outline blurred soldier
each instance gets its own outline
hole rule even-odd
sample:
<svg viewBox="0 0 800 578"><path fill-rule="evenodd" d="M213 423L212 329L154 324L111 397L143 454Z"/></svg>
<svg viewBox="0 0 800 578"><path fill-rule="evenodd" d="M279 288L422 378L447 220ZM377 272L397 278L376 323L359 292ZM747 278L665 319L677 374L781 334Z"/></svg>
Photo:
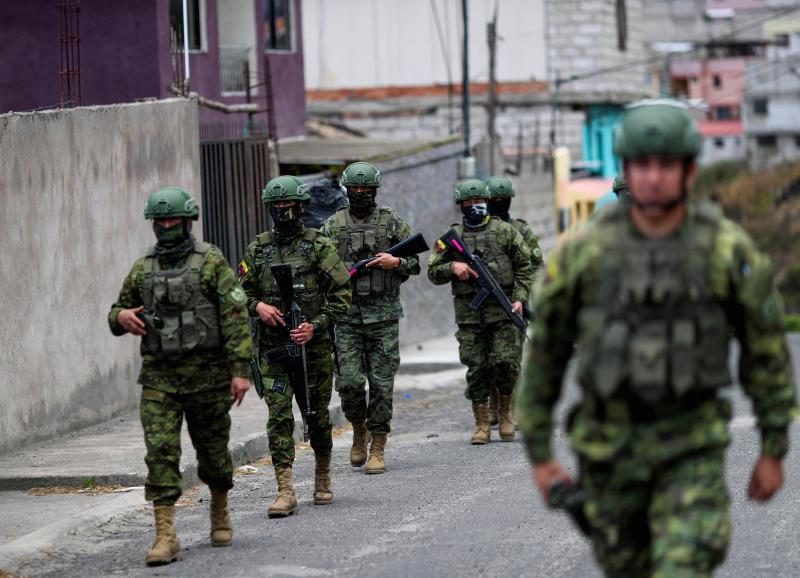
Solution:
<svg viewBox="0 0 800 578"><path fill-rule="evenodd" d="M152 193L146 204L144 217L152 221L157 243L135 262L107 318L113 335L133 334L141 337L142 368L138 380L143 387L140 408L140 415L146 441L148 474L144 496L155 505L156 541L145 559L148 565L166 564L182 558L174 523L175 503L181 494L180 457L181 453L180 434L184 416L197 454L199 478L210 487L211 542L215 547L231 544L233 534L227 506L228 491L233 487L232 462L228 447L231 420L228 413L233 402L241 403L250 385L247 375L251 344L247 322L246 297L226 259L216 246L195 240L191 233L192 220L198 220L199 210L192 196L180 188L166 188Z"/></svg>
<svg viewBox="0 0 800 578"><path fill-rule="evenodd" d="M268 509L269 518L290 516L297 510L297 500L292 481L292 470L295 454L293 434L295 422L292 407L293 394L299 385L293 382L293 374L286 363L267 363L263 356L264 352L283 345L290 339L297 344L306 346L307 382L312 413L308 422L310 442L315 455L315 472L314 505L329 504L332 500L330 473L332 423L329 414L333 372L332 343L328 329L346 312L351 300L349 276L331 241L322 235L319 230L305 227L301 218L304 206L309 199L308 186L294 176L279 176L268 182L262 194L262 200L268 207L275 229L261 234L249 245L239 266L239 276L247 297L247 308L251 316L258 318L256 327L258 359L264 396L269 409L268 430L270 451L278 486L278 496ZM280 264L291 264L295 294L305 320L296 330L287 331L280 291L270 268Z"/></svg>
<svg viewBox="0 0 800 578"><path fill-rule="evenodd" d="M488 400L492 386L498 388L498 415L500 436L503 441L513 441L516 432L510 414L511 395L520 370L519 339L518 332L496 301L488 297L479 311L469 307L478 290L470 280L477 277L477 273L465 263L455 260L450 252L438 252L431 255L428 272L429 279L436 285L452 283L460 360L468 367L466 396L472 403L476 425L471 444L487 444L490 440ZM458 184L453 197L463 213L463 223L451 225L471 251L485 261L490 271L512 303L514 312L521 315L530 293L533 280L530 251L523 238L510 224L489 215L487 204L489 194L485 182L475 179L468 179Z"/></svg>
<svg viewBox="0 0 800 578"><path fill-rule="evenodd" d="M696 174L701 137L688 111L673 100L657 100L628 107L617 131L615 149L623 161L632 204L620 203L602 211L594 226L586 228L550 257L537 299L535 329L517 405L519 422L534 468L534 479L546 502L555 483L573 484L567 473L552 454L553 410L575 342L578 346L577 377L584 395L568 419L569 435L580 462L580 485L586 496L585 513L597 558L607 576L708 576L724 560L730 532L729 497L725 482L724 452L729 440L730 402L718 394L731 380L728 367L730 330L741 344L739 375L743 387L752 400L761 435L761 454L754 467L747 495L754 500L767 501L784 485L782 460L788 449L788 427L796 413L795 389L782 322L782 303L774 286L770 265L747 234L710 204L687 204L687 192Z"/></svg>
<svg viewBox="0 0 800 578"><path fill-rule="evenodd" d="M630 204L630 196L625 179L624 174L620 173L613 181L612 190L596 201L594 211L590 221L595 221L600 210L607 206L619 203L626 204Z"/></svg>
<svg viewBox="0 0 800 578"><path fill-rule="evenodd" d="M531 253L531 264L535 275L543 263L543 254L539 245L539 239L533 232L524 219L511 219L509 212L511 200L515 195L515 189L513 183L507 178L500 176L492 176L487 181L487 188L490 195L488 206L490 215L497 217L509 224L522 235ZM492 387L490 391L489 411L491 425L497 424L497 403L498 391L496 387ZM520 352L520 360L522 353L522 347L525 337L519 334Z"/></svg>
<svg viewBox="0 0 800 578"><path fill-rule="evenodd" d="M353 426L353 440L350 456L350 463L356 467L366 464L366 474L379 474L385 471L384 449L390 428L394 379L399 366L399 320L403 314L400 298L400 285L411 276L421 273L418 257L397 258L385 252L390 247L413 235L412 229L392 208L376 206L376 194L381 182L381 173L375 166L365 162L355 162L342 172L341 185L347 189L349 205L330 217L323 228L323 233L337 244L338 251L348 268L361 259L377 256L368 266L368 270L352 278L352 304L347 314L336 326L336 345L340 365L336 385L345 415ZM367 432L371 434L372 441L367 462ZM364 386L369 381L369 402Z"/></svg>

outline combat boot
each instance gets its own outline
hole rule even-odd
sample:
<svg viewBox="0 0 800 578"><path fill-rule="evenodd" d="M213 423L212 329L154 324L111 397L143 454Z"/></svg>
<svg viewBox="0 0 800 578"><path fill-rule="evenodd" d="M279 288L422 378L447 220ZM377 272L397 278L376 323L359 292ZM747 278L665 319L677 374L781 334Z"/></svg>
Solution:
<svg viewBox="0 0 800 578"><path fill-rule="evenodd" d="M316 505L325 505L332 503L333 495L331 489L330 467L331 457L331 453L315 455L315 488L312 502Z"/></svg>
<svg viewBox="0 0 800 578"><path fill-rule="evenodd" d="M285 466L276 466L275 471L278 488L278 495L274 502L268 507L268 518L274 518L286 517L295 513L298 505L294 488L292 482L292 468Z"/></svg>
<svg viewBox="0 0 800 578"><path fill-rule="evenodd" d="M494 426L498 424L498 416L497 412L498 404L498 389L494 386L490 387L489 408L489 415L490 425Z"/></svg>
<svg viewBox="0 0 800 578"><path fill-rule="evenodd" d="M364 422L352 423L353 431L353 440L350 455L350 462L352 466L357 467L363 466L367 459L367 450L368 434Z"/></svg>
<svg viewBox="0 0 800 578"><path fill-rule="evenodd" d="M212 545L216 547L228 546L232 543L233 533L228 507L228 490L220 491L211 489L210 515L211 529L210 534Z"/></svg>
<svg viewBox="0 0 800 578"><path fill-rule="evenodd" d="M175 508L174 504L169 506L154 506L154 512L156 531L156 538L152 547L148 552L146 558L146 565L151 566L168 564L182 559L180 542L177 538L174 522Z"/></svg>
<svg viewBox="0 0 800 578"><path fill-rule="evenodd" d="M370 474L381 474L385 472L385 465L384 456L385 446L387 438L387 434L373 434L370 449L369 459L365 469L365 473Z"/></svg>
<svg viewBox="0 0 800 578"><path fill-rule="evenodd" d="M515 438L515 426L511 416L511 406L512 394L499 394L498 399L498 410L499 430L500 436L502 441L513 441Z"/></svg>
<svg viewBox="0 0 800 578"><path fill-rule="evenodd" d="M473 445L482 445L490 442L491 428L489 421L488 403L473 403L473 411L475 419L475 429L470 442Z"/></svg>

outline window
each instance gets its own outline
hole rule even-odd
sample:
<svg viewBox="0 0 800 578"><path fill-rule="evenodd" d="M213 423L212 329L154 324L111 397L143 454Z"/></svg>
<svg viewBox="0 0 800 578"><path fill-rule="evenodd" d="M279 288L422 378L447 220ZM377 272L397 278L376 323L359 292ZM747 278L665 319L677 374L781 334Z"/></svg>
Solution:
<svg viewBox="0 0 800 578"><path fill-rule="evenodd" d="M201 51L206 49L205 40L205 4L204 0L187 0L188 30L188 46L190 50ZM183 0L170 0L170 22L171 28L179 45L183 47Z"/></svg>
<svg viewBox="0 0 800 578"><path fill-rule="evenodd" d="M721 88L722 86L722 80L720 76L719 75L715 75L712 77L712 81L714 88Z"/></svg>
<svg viewBox="0 0 800 578"><path fill-rule="evenodd" d="M293 49L292 44L292 23L291 4L292 0L265 0L264 27L264 42L266 50L279 51L290 51Z"/></svg>
<svg viewBox="0 0 800 578"><path fill-rule="evenodd" d="M777 137L774 135L761 135L756 137L756 141L759 148L777 148Z"/></svg>
<svg viewBox="0 0 800 578"><path fill-rule="evenodd" d="M618 44L618 49L621 51L626 51L627 47L627 23L626 0L616 0L616 14L617 22Z"/></svg>
<svg viewBox="0 0 800 578"><path fill-rule="evenodd" d="M718 138L714 138L714 145L717 149L721 149L724 148L724 141L722 138L716 137Z"/></svg>
<svg viewBox="0 0 800 578"><path fill-rule="evenodd" d="M713 118L716 120L733 120L739 118L739 113L737 108L729 106L718 106L713 109Z"/></svg>
<svg viewBox="0 0 800 578"><path fill-rule="evenodd" d="M796 134L794 137L794 141L795 145L796 148L800 149L800 134Z"/></svg>
<svg viewBox="0 0 800 578"><path fill-rule="evenodd" d="M752 101L752 107L754 115L768 115L768 100L765 98L759 98Z"/></svg>

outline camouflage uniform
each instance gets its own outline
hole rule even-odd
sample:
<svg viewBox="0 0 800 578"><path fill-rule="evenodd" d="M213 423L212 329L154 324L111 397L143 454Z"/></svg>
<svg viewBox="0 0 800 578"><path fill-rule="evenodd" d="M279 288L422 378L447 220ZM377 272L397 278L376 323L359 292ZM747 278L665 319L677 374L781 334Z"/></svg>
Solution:
<svg viewBox="0 0 800 578"><path fill-rule="evenodd" d="M489 298L477 312L468 307L476 292L474 284L457 280L451 272L452 255L447 252L435 252L429 258L428 277L436 285L452 283L460 360L467 366L467 385L465 396L474 403L480 404L488 400L490 387L495 384L503 395L512 393L520 368L519 343L518 331L513 327L501 308L493 299ZM483 259L512 302L527 302L533 280L530 251L522 237L512 226L493 216L484 226L478 229L466 229L460 224L451 225L471 251Z"/></svg>
<svg viewBox="0 0 800 578"><path fill-rule="evenodd" d="M399 366L399 320L403 315L400 299L400 284L411 276L420 274L419 257L400 258L400 265L393 270L371 269L353 277L353 298L348 314L336 324L336 344L341 371L336 380L336 386L346 418L353 423L366 423L367 430L374 434L388 434L390 430L394 378ZM341 209L328 220L321 231L336 243L339 253L349 268L357 261L383 251L413 235L412 228L390 208L376 208L363 220L355 221L347 208ZM365 382L369 381L369 405L366 397Z"/></svg>
<svg viewBox="0 0 800 578"><path fill-rule="evenodd" d="M315 453L321 455L330 454L332 446L331 434L332 426L328 411L332 389L333 364L332 359L332 344L328 330L347 310L350 303L350 287L348 274L332 243L316 229L301 227L296 236L285 243L279 242L271 232L261 234L246 250L239 269L241 283L247 295L247 307L251 316L257 318L256 307L260 301L281 308L280 294L269 267L287 262L292 265L296 298L308 322L318 326L313 338L306 346L308 384L313 414L309 419L309 438ZM291 466L295 456L293 435L294 419L292 410L293 386L289 371L281 364L269 364L259 358L265 396L269 408L268 433L273 466ZM261 353L286 343L289 339L287 329L270 327L257 320L260 326L260 340L257 346Z"/></svg>
<svg viewBox="0 0 800 578"><path fill-rule="evenodd" d="M795 392L781 318L781 300L773 286L770 266L745 233L711 206L689 206L687 221L668 239L644 239L631 225L628 206L620 203L602 210L594 226L585 228L550 258L537 297L535 330L517 400L518 422L534 464L551 460L552 412L560 394L566 366L578 342L578 379L584 395L570 415L567 427L581 466L580 484L587 492L586 514L594 529L592 537L597 558L608 576L707 576L724 558L730 534L729 499L724 479L724 449L729 441L730 403L717 395L718 388L731 382L727 367L729 326L743 346L739 371L743 388L752 397L761 433L763 455L782 457L788 449L787 427L795 415Z"/></svg>
<svg viewBox="0 0 800 578"><path fill-rule="evenodd" d="M140 412L147 450L148 475L145 492L146 499L158 505L173 504L181 494L181 480L179 462L181 454L180 433L184 414L199 463L198 476L213 490L229 490L232 486L232 463L228 447L231 421L228 412L231 406L230 380L234 376L247 378L251 344L248 328L245 296L231 268L218 248L205 243L193 242L194 250L177 262L156 264L157 259L151 250L147 256L136 261L108 315L108 321L113 335L122 335L126 330L116 321L120 311L147 304L146 288L149 267L174 271L186 267L194 256L198 256L200 292L216 309L221 339L220 347L202 351L192 351L172 356L144 353L142 367L138 381L143 387ZM146 341L155 335L148 325L148 335L143 338L143 351L146 351Z"/></svg>

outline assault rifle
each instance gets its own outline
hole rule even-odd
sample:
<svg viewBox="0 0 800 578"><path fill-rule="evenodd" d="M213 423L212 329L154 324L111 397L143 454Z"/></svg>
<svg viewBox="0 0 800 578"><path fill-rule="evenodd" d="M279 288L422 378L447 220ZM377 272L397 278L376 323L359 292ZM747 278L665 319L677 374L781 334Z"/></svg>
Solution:
<svg viewBox="0 0 800 578"><path fill-rule="evenodd" d="M259 317L249 317L249 327L252 339L254 356L249 363L249 372L251 380L258 396L263 399L264 395L264 391L261 372L259 364L260 352L260 345L262 330L262 323Z"/></svg>
<svg viewBox="0 0 800 578"><path fill-rule="evenodd" d="M290 339L287 343L267 351L263 354L268 363L283 363L289 366L292 377L292 385L301 413L303 428L304 441L308 441L308 417L312 414L308 383L305 345L299 345ZM301 309L295 298L291 265L287 264L279 264L270 267L272 274L276 281L281 296L282 308L287 331L297 329L305 320L301 313Z"/></svg>
<svg viewBox="0 0 800 578"><path fill-rule="evenodd" d="M430 249L424 237L420 232L404 240L389 248L386 252L394 257L403 258L420 254ZM358 261L347 270L351 278L366 268L368 264L378 258L374 256Z"/></svg>
<svg viewBox="0 0 800 578"><path fill-rule="evenodd" d="M590 536L592 529L591 525L586 515L584 508L586 500L586 495L584 491L578 487L569 486L563 482L557 482L551 486L549 494L549 506L554 509L564 510L572 519L575 524L584 536Z"/></svg>
<svg viewBox="0 0 800 578"><path fill-rule="evenodd" d="M511 302L505 294L497 281L490 272L485 262L478 256L473 254L454 230L451 229L437 241L441 249L451 251L477 273L477 278L471 280L478 286L478 292L472 300L469 305L473 310L479 310L488 296L492 296L498 303L506 315L522 333L526 335L527 321L521 316L513 311Z"/></svg>

